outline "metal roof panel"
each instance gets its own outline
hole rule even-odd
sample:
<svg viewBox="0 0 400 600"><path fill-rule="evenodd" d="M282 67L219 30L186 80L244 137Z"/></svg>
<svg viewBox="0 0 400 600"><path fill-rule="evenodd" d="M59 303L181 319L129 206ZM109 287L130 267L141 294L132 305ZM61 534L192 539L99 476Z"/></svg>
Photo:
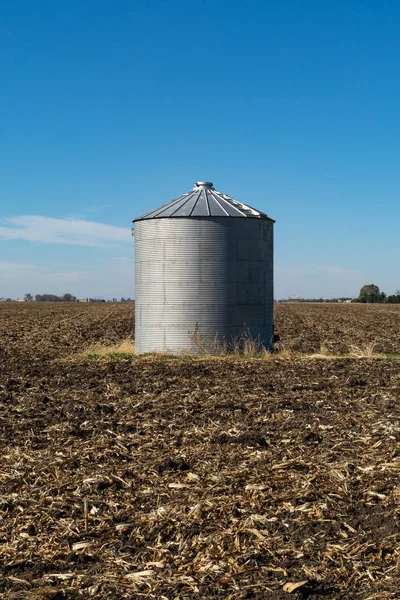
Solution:
<svg viewBox="0 0 400 600"><path fill-rule="evenodd" d="M215 190L211 182L197 182L192 190L135 219L134 222L149 219L163 218L204 217L246 217L262 219L273 220L264 213L257 210L250 206L237 201L227 195Z"/></svg>

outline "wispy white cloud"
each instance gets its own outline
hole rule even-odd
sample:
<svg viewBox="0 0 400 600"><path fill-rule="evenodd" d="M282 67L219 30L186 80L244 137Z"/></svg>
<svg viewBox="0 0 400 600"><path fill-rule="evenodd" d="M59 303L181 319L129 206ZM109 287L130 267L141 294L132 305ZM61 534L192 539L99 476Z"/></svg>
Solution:
<svg viewBox="0 0 400 600"><path fill-rule="evenodd" d="M36 215L23 215L0 220L0 240L21 240L51 244L58 244L88 246L110 246L116 243L132 243L129 228L118 227L92 221L73 219L59 219Z"/></svg>

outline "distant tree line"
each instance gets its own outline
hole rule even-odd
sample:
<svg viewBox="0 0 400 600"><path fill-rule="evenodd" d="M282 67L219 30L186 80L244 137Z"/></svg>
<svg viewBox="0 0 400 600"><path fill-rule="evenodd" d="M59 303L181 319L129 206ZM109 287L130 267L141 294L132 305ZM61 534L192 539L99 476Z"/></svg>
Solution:
<svg viewBox="0 0 400 600"><path fill-rule="evenodd" d="M400 290L397 290L393 295L388 295L383 292L381 292L378 286L374 284L367 284L362 287L358 298L358 302L363 303L384 303L395 304L400 303Z"/></svg>
<svg viewBox="0 0 400 600"><path fill-rule="evenodd" d="M65 295L59 296L52 294L35 294L35 302L76 302L77 298L73 295L67 292ZM33 300L32 294L26 294L25 298L28 302Z"/></svg>
<svg viewBox="0 0 400 600"><path fill-rule="evenodd" d="M64 294L59 296L54 294L37 294L34 296L30 293L25 293L24 300L28 302L36 301L37 302L80 302L78 301L87 302L107 302L102 298L81 298L79 299L75 296L69 293ZM111 302L135 302L132 298L128 297L128 298L121 297L120 300L113 298ZM10 297L7 301L13 301Z"/></svg>
<svg viewBox="0 0 400 600"><path fill-rule="evenodd" d="M350 301L354 302L358 301L348 297L332 298L328 299L324 298L303 298L299 297L295 299L288 298L290 299L285 299L275 300L275 302L284 303L334 303Z"/></svg>

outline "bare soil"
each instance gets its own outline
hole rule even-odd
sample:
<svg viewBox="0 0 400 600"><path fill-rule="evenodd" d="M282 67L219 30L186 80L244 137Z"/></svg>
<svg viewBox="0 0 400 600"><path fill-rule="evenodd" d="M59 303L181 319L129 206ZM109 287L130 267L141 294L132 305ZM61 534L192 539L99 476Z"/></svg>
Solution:
<svg viewBox="0 0 400 600"><path fill-rule="evenodd" d="M183 600L197 598L291 600L381 600L400 598L400 420L400 361L389 359L273 359L140 357L118 360L73 358L94 342L117 343L132 334L132 305L14 305L0 306L0 577L1 598L111 598ZM363 306L332 306L287 305L277 307L277 320L284 344L306 344L307 333L294 324L313 323L315 347L324 336L329 343L334 316L339 324L354 315L348 326L361 344L373 334L397 350L397 311L362 312ZM350 337L342 324L342 340Z"/></svg>
<svg viewBox="0 0 400 600"><path fill-rule="evenodd" d="M400 353L400 305L370 304L302 303L277 303L275 307L275 326L281 338L280 342L287 348L305 353L318 353L321 349L334 353L347 353L372 347L377 352Z"/></svg>

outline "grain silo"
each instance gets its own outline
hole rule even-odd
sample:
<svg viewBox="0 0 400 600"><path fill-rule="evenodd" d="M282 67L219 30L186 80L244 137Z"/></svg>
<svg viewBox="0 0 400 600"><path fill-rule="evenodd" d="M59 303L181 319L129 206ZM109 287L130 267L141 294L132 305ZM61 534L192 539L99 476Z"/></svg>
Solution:
<svg viewBox="0 0 400 600"><path fill-rule="evenodd" d="M273 220L266 215L216 190L211 182L197 182L192 190L134 220L135 256L135 346L138 353L159 351L174 352L195 352L205 350L208 345L210 352L217 344L224 343L230 347L241 339L250 337L266 347L271 347L273 332Z"/></svg>

